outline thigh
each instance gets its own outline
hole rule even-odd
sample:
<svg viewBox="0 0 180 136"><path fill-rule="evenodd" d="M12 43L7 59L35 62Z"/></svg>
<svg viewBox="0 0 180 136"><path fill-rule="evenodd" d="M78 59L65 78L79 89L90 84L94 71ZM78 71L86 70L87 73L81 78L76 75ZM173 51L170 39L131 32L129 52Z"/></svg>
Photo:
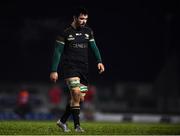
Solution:
<svg viewBox="0 0 180 136"><path fill-rule="evenodd" d="M75 88L80 88L80 78L78 77L68 77L70 78L66 78L65 81L70 91L71 90Z"/></svg>

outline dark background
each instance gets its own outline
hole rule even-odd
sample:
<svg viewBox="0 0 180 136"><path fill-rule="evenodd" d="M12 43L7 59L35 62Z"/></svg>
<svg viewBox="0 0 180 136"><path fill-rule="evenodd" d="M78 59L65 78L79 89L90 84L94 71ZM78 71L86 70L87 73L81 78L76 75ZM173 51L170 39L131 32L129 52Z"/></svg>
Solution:
<svg viewBox="0 0 180 136"><path fill-rule="evenodd" d="M89 62L90 83L96 84L97 90L96 98L97 96L96 106L98 110L105 112L116 112L120 113L124 112L129 113L142 112L147 113L176 114L180 113L180 108L179 73L179 55L180 51L179 46L180 42L179 37L180 28L179 9L179 2L174 0L168 1L149 0L101 1L89 0L43 1L24 1L0 2L0 77L1 109L4 109L4 112L9 112L9 107L12 110L15 104L17 92L23 88L27 89L34 98L38 97L38 101L46 100L41 106L47 108L47 92L51 85L49 78L52 57L53 53L55 38L59 30L71 23L73 9L78 6L85 6L89 12L89 17L88 24L94 31L97 46L99 47L106 70L101 76L99 76L94 56L90 53ZM38 109L41 109L35 104L33 105ZM35 102L33 98L32 102Z"/></svg>
<svg viewBox="0 0 180 136"><path fill-rule="evenodd" d="M4 82L27 81L39 81L48 82L54 43L54 39L58 29L60 29L63 25L71 23L72 19L72 9L77 6L85 6L89 12L89 20L88 25L94 30L96 41L101 53L107 71L100 77L96 80L111 82L123 81L150 82L154 82L166 64L168 59L175 55L175 62L178 62L179 44L179 6L175 1L162 2L153 0L151 1L134 0L122 1L102 1L102 2L83 0L71 0L66 1L39 1L9 2L1 2L0 11L0 46L1 44L0 57L1 66L0 71L0 80ZM90 57L90 79L94 80L98 76L96 68L95 59L91 54ZM175 65L170 71L176 67Z"/></svg>

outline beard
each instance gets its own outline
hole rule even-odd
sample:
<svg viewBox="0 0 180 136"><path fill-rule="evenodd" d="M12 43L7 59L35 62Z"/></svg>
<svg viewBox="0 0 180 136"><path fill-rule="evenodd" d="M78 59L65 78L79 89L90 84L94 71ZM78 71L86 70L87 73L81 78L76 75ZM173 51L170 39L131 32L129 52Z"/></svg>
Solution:
<svg viewBox="0 0 180 136"><path fill-rule="evenodd" d="M76 20L75 24L77 28L81 28L85 27L86 23L81 23L77 21Z"/></svg>
<svg viewBox="0 0 180 136"><path fill-rule="evenodd" d="M87 24L85 23L81 24L80 23L80 27L83 27Z"/></svg>

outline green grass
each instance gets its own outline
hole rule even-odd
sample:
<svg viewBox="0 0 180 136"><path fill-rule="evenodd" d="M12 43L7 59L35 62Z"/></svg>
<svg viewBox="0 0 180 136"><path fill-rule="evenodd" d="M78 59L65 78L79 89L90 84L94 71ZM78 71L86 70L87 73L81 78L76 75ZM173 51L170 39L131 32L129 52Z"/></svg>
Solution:
<svg viewBox="0 0 180 136"><path fill-rule="evenodd" d="M81 134L90 135L176 135L180 134L180 124L172 124L160 123L162 124L154 123L155 124L149 123L126 123L100 122L83 122L82 121L81 126L87 131ZM73 131L73 125L71 121L69 124L70 129L71 127L72 132L70 133L65 133L60 130L56 125L56 121L0 121L0 135L63 135L68 134L75 135L80 134Z"/></svg>

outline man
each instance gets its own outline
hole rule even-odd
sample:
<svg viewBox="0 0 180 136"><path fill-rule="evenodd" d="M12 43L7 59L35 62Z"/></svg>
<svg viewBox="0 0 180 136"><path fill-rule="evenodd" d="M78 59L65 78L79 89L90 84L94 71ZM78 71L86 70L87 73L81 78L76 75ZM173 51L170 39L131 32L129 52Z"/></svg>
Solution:
<svg viewBox="0 0 180 136"><path fill-rule="evenodd" d="M78 8L75 12L73 17L73 21L69 27L62 32L64 33L59 34L56 39L55 48L52 65L52 70L50 74L50 79L55 82L58 78L58 74L57 71L60 59L61 57L62 63L60 69L62 76L66 83L69 89L70 93L70 99L68 103L67 104L65 112L61 118L61 119L57 121L57 125L62 128L64 132L68 132L71 130L67 127L66 122L69 116L72 114L74 123L74 128L76 132L84 132L84 131L80 126L79 118L80 110L80 101L83 101L85 94L87 90L88 80L87 81L88 67L88 48L91 48L94 53L97 60L97 66L99 70L99 74L100 73L104 72L105 69L103 63L102 65L102 60L94 39L92 30L88 27L86 25L88 17L88 13L86 9L82 8Z"/></svg>

